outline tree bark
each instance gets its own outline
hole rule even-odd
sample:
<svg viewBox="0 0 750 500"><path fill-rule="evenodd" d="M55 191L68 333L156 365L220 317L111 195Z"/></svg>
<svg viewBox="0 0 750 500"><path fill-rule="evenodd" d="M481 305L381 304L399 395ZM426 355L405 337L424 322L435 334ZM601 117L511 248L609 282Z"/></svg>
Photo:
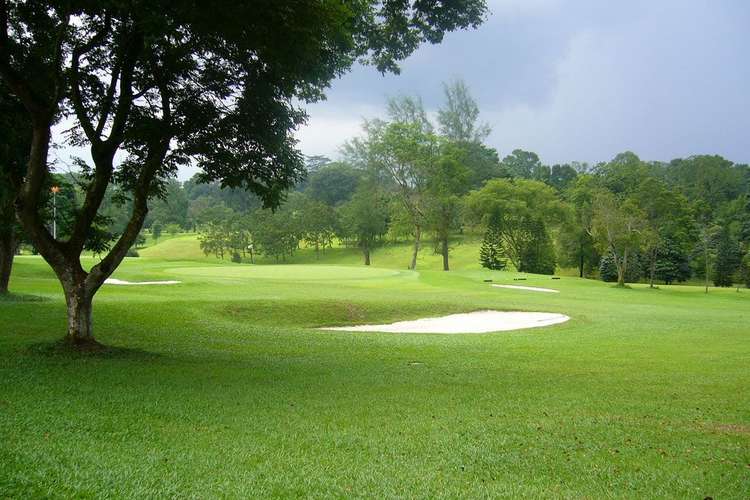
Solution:
<svg viewBox="0 0 750 500"><path fill-rule="evenodd" d="M655 274L656 253L656 249L652 249L651 253L650 272L650 288L654 288Z"/></svg>
<svg viewBox="0 0 750 500"><path fill-rule="evenodd" d="M363 249L364 259L364 263L367 267L371 264L370 257L370 251L369 247L365 246Z"/></svg>
<svg viewBox="0 0 750 500"><path fill-rule="evenodd" d="M65 340L69 343L77 347L83 347L93 345L97 345L93 335L93 321L92 310L93 294L88 291L84 281L83 283L64 283L63 285L67 307L68 329Z"/></svg>
<svg viewBox="0 0 750 500"><path fill-rule="evenodd" d="M583 249L581 246L581 251L579 261L579 277L582 278L584 277L584 258Z"/></svg>
<svg viewBox="0 0 750 500"><path fill-rule="evenodd" d="M449 251L448 238L444 236L441 240L441 251L443 259L443 271L449 271Z"/></svg>
<svg viewBox="0 0 750 500"><path fill-rule="evenodd" d="M5 294L9 293L9 286L10 276L16 248L15 239L11 231L9 234L0 236L0 294Z"/></svg>
<svg viewBox="0 0 750 500"><path fill-rule="evenodd" d="M411 261L409 267L410 270L416 270L417 257L420 249L421 239L421 228L418 224L415 228L415 235L414 246Z"/></svg>

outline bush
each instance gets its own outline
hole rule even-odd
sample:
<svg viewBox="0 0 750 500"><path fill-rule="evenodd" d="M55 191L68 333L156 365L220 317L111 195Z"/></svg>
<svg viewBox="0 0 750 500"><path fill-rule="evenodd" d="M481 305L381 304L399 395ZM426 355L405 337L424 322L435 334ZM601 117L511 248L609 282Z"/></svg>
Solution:
<svg viewBox="0 0 750 500"><path fill-rule="evenodd" d="M242 261L242 259L239 253L235 251L236 252L233 252L231 257L231 261L235 263L241 263Z"/></svg>
<svg viewBox="0 0 750 500"><path fill-rule="evenodd" d="M127 251L126 256L127 257L139 257L139 255L138 251L134 248L131 248Z"/></svg>

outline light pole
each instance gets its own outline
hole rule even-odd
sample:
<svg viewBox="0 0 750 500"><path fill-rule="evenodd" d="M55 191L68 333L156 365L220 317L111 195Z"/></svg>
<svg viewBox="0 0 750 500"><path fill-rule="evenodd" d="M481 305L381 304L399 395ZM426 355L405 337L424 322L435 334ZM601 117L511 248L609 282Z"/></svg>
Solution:
<svg viewBox="0 0 750 500"><path fill-rule="evenodd" d="M57 237L56 214L56 196L59 191L60 193L60 186L55 185L50 188L53 196L53 237L56 241Z"/></svg>

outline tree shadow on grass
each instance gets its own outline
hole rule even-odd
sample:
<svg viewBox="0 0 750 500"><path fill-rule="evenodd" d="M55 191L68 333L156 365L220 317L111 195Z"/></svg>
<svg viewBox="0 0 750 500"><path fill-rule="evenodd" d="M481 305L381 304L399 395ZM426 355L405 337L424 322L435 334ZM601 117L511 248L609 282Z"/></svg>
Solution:
<svg viewBox="0 0 750 500"><path fill-rule="evenodd" d="M164 357L160 354L139 349L112 346L96 343L87 344L86 346L74 345L64 339L51 342L43 342L32 344L25 348L25 352L30 355L48 358L67 359L107 359L114 360L147 361L156 360Z"/></svg>
<svg viewBox="0 0 750 500"><path fill-rule="evenodd" d="M51 298L43 296L32 295L28 294L23 294L10 293L6 294L0 294L0 303L23 303L44 302L48 302L52 300Z"/></svg>

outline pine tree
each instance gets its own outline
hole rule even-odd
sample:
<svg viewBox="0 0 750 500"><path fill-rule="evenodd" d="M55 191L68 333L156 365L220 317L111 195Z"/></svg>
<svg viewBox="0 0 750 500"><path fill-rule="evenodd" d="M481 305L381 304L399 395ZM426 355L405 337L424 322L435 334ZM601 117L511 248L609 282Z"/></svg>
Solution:
<svg viewBox="0 0 750 500"><path fill-rule="evenodd" d="M494 270L501 270L505 268L507 264L506 260L502 258L502 244L500 232L496 224L490 224L484 236L480 249L480 262L484 268Z"/></svg>

